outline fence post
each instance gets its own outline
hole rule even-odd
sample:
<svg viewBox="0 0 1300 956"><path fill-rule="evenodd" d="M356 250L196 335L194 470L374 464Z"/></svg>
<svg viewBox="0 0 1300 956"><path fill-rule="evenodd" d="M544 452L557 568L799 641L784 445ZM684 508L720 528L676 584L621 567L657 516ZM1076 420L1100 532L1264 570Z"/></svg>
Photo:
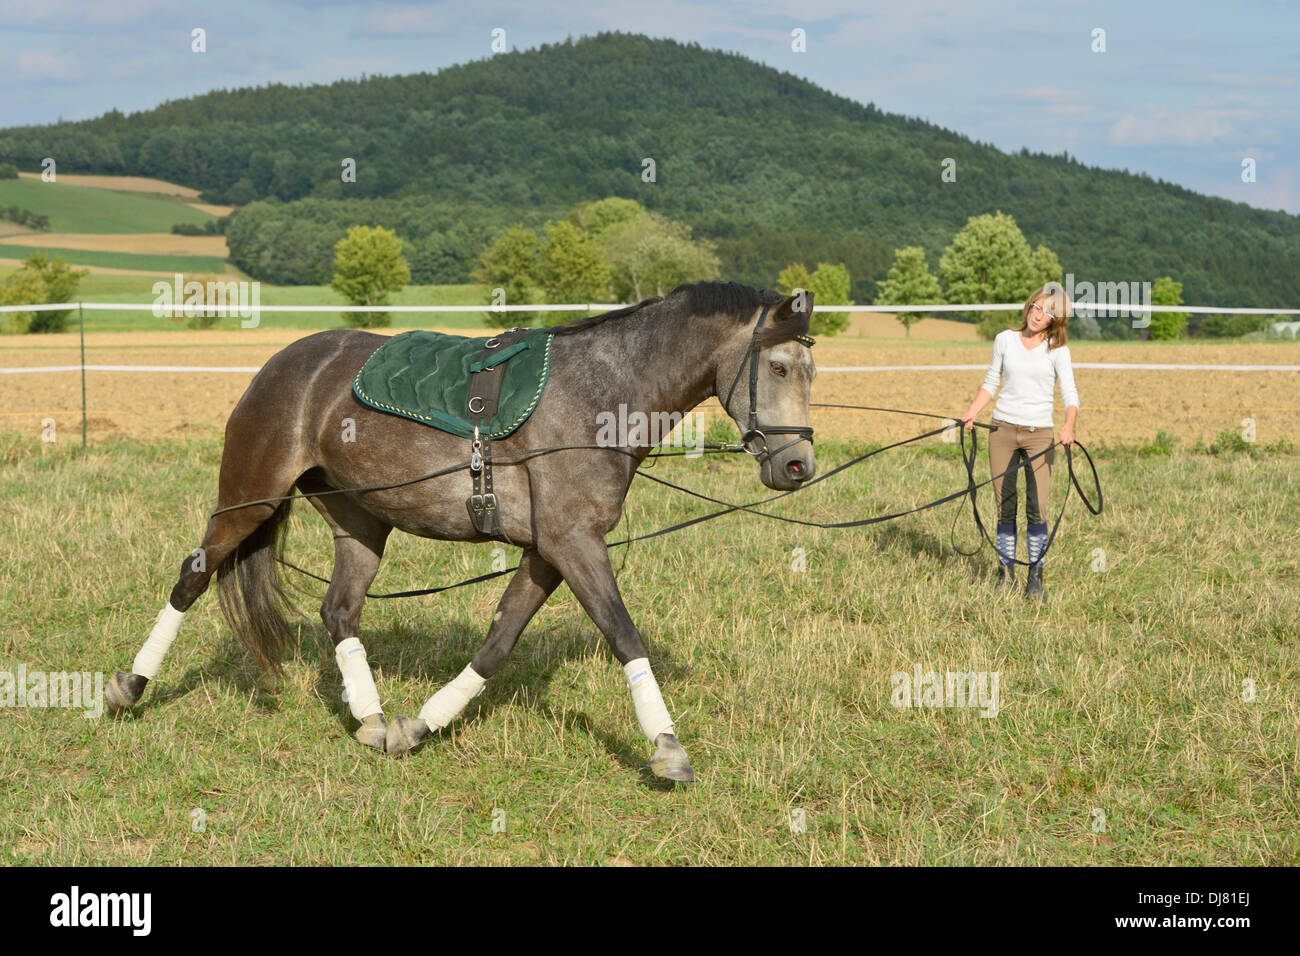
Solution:
<svg viewBox="0 0 1300 956"><path fill-rule="evenodd" d="M85 346L84 335L84 310L83 303L78 302L80 338L81 389L82 393L82 438L83 452L87 447L87 413L86 390Z"/></svg>

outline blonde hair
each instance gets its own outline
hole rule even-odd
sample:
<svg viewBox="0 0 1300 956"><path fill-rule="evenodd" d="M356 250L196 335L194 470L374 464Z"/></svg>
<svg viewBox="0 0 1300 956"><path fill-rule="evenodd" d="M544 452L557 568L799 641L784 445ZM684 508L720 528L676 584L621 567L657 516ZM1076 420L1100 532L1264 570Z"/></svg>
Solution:
<svg viewBox="0 0 1300 956"><path fill-rule="evenodd" d="M1068 340L1067 324L1072 314L1072 305L1062 286L1055 282L1050 282L1030 294L1023 307L1021 332L1028 331L1028 316L1031 309L1036 303L1042 303L1042 307L1050 320L1046 335L1049 350L1065 346Z"/></svg>

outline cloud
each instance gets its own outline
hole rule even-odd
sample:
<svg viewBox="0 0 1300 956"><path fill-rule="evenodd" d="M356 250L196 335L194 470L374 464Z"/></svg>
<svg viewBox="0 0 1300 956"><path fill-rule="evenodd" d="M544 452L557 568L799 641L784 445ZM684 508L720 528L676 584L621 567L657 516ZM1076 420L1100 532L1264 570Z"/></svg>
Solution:
<svg viewBox="0 0 1300 956"><path fill-rule="evenodd" d="M17 61L17 73L22 78L35 81L66 82L82 79L83 73L80 62L75 53L57 53L45 51L26 51L19 54Z"/></svg>
<svg viewBox="0 0 1300 956"><path fill-rule="evenodd" d="M171 0L115 0L110 4L83 3L76 0L0 0L0 19L6 30L40 33L118 33L134 31L142 24L154 25L175 22L180 12Z"/></svg>
<svg viewBox="0 0 1300 956"><path fill-rule="evenodd" d="M351 26L350 35L356 37L414 37L449 36L463 28L463 23L446 11L427 6L410 6L388 3L368 11Z"/></svg>
<svg viewBox="0 0 1300 956"><path fill-rule="evenodd" d="M1128 113L1114 123L1107 134L1107 143L1117 146L1165 146L1202 147L1241 138L1243 133L1235 121L1244 117L1245 111L1237 109L1212 108L1168 109L1146 104L1140 114Z"/></svg>

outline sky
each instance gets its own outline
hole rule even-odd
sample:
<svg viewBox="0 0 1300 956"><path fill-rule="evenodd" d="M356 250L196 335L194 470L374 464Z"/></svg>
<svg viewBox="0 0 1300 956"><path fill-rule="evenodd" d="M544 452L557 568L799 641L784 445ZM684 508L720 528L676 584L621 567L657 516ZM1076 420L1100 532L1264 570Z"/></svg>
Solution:
<svg viewBox="0 0 1300 956"><path fill-rule="evenodd" d="M1200 192L1300 215L1300 0L1061 2L930 0L737 0L733 2L570 0L554 11L530 0L482 0L472 3L353 2L349 0L224 0L220 3L177 0L0 0L0 127L95 117L114 107L128 113L213 89L431 71L492 55L493 30L502 30L510 50L613 30L643 33L738 53L886 111L916 116L1000 149L1069 153L1088 165L1142 172ZM190 50L195 28L206 31L206 53ZM792 50L794 30L804 30L806 50ZM1243 182L1243 160L1253 160L1254 182Z"/></svg>

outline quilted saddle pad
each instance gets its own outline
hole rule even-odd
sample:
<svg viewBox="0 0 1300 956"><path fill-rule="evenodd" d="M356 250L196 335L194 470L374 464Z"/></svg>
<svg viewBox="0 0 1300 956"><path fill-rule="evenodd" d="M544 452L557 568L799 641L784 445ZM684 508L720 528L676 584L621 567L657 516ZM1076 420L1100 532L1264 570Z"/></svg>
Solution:
<svg viewBox="0 0 1300 956"><path fill-rule="evenodd" d="M355 377L352 388L357 398L369 407L416 421L465 438L472 438L474 428L467 418L470 379L490 338L469 338L421 330L402 333L391 337L372 354ZM530 330L521 340L490 356L488 368L505 363L497 411L485 436L494 440L508 436L525 422L539 403L549 375L553 329Z"/></svg>

